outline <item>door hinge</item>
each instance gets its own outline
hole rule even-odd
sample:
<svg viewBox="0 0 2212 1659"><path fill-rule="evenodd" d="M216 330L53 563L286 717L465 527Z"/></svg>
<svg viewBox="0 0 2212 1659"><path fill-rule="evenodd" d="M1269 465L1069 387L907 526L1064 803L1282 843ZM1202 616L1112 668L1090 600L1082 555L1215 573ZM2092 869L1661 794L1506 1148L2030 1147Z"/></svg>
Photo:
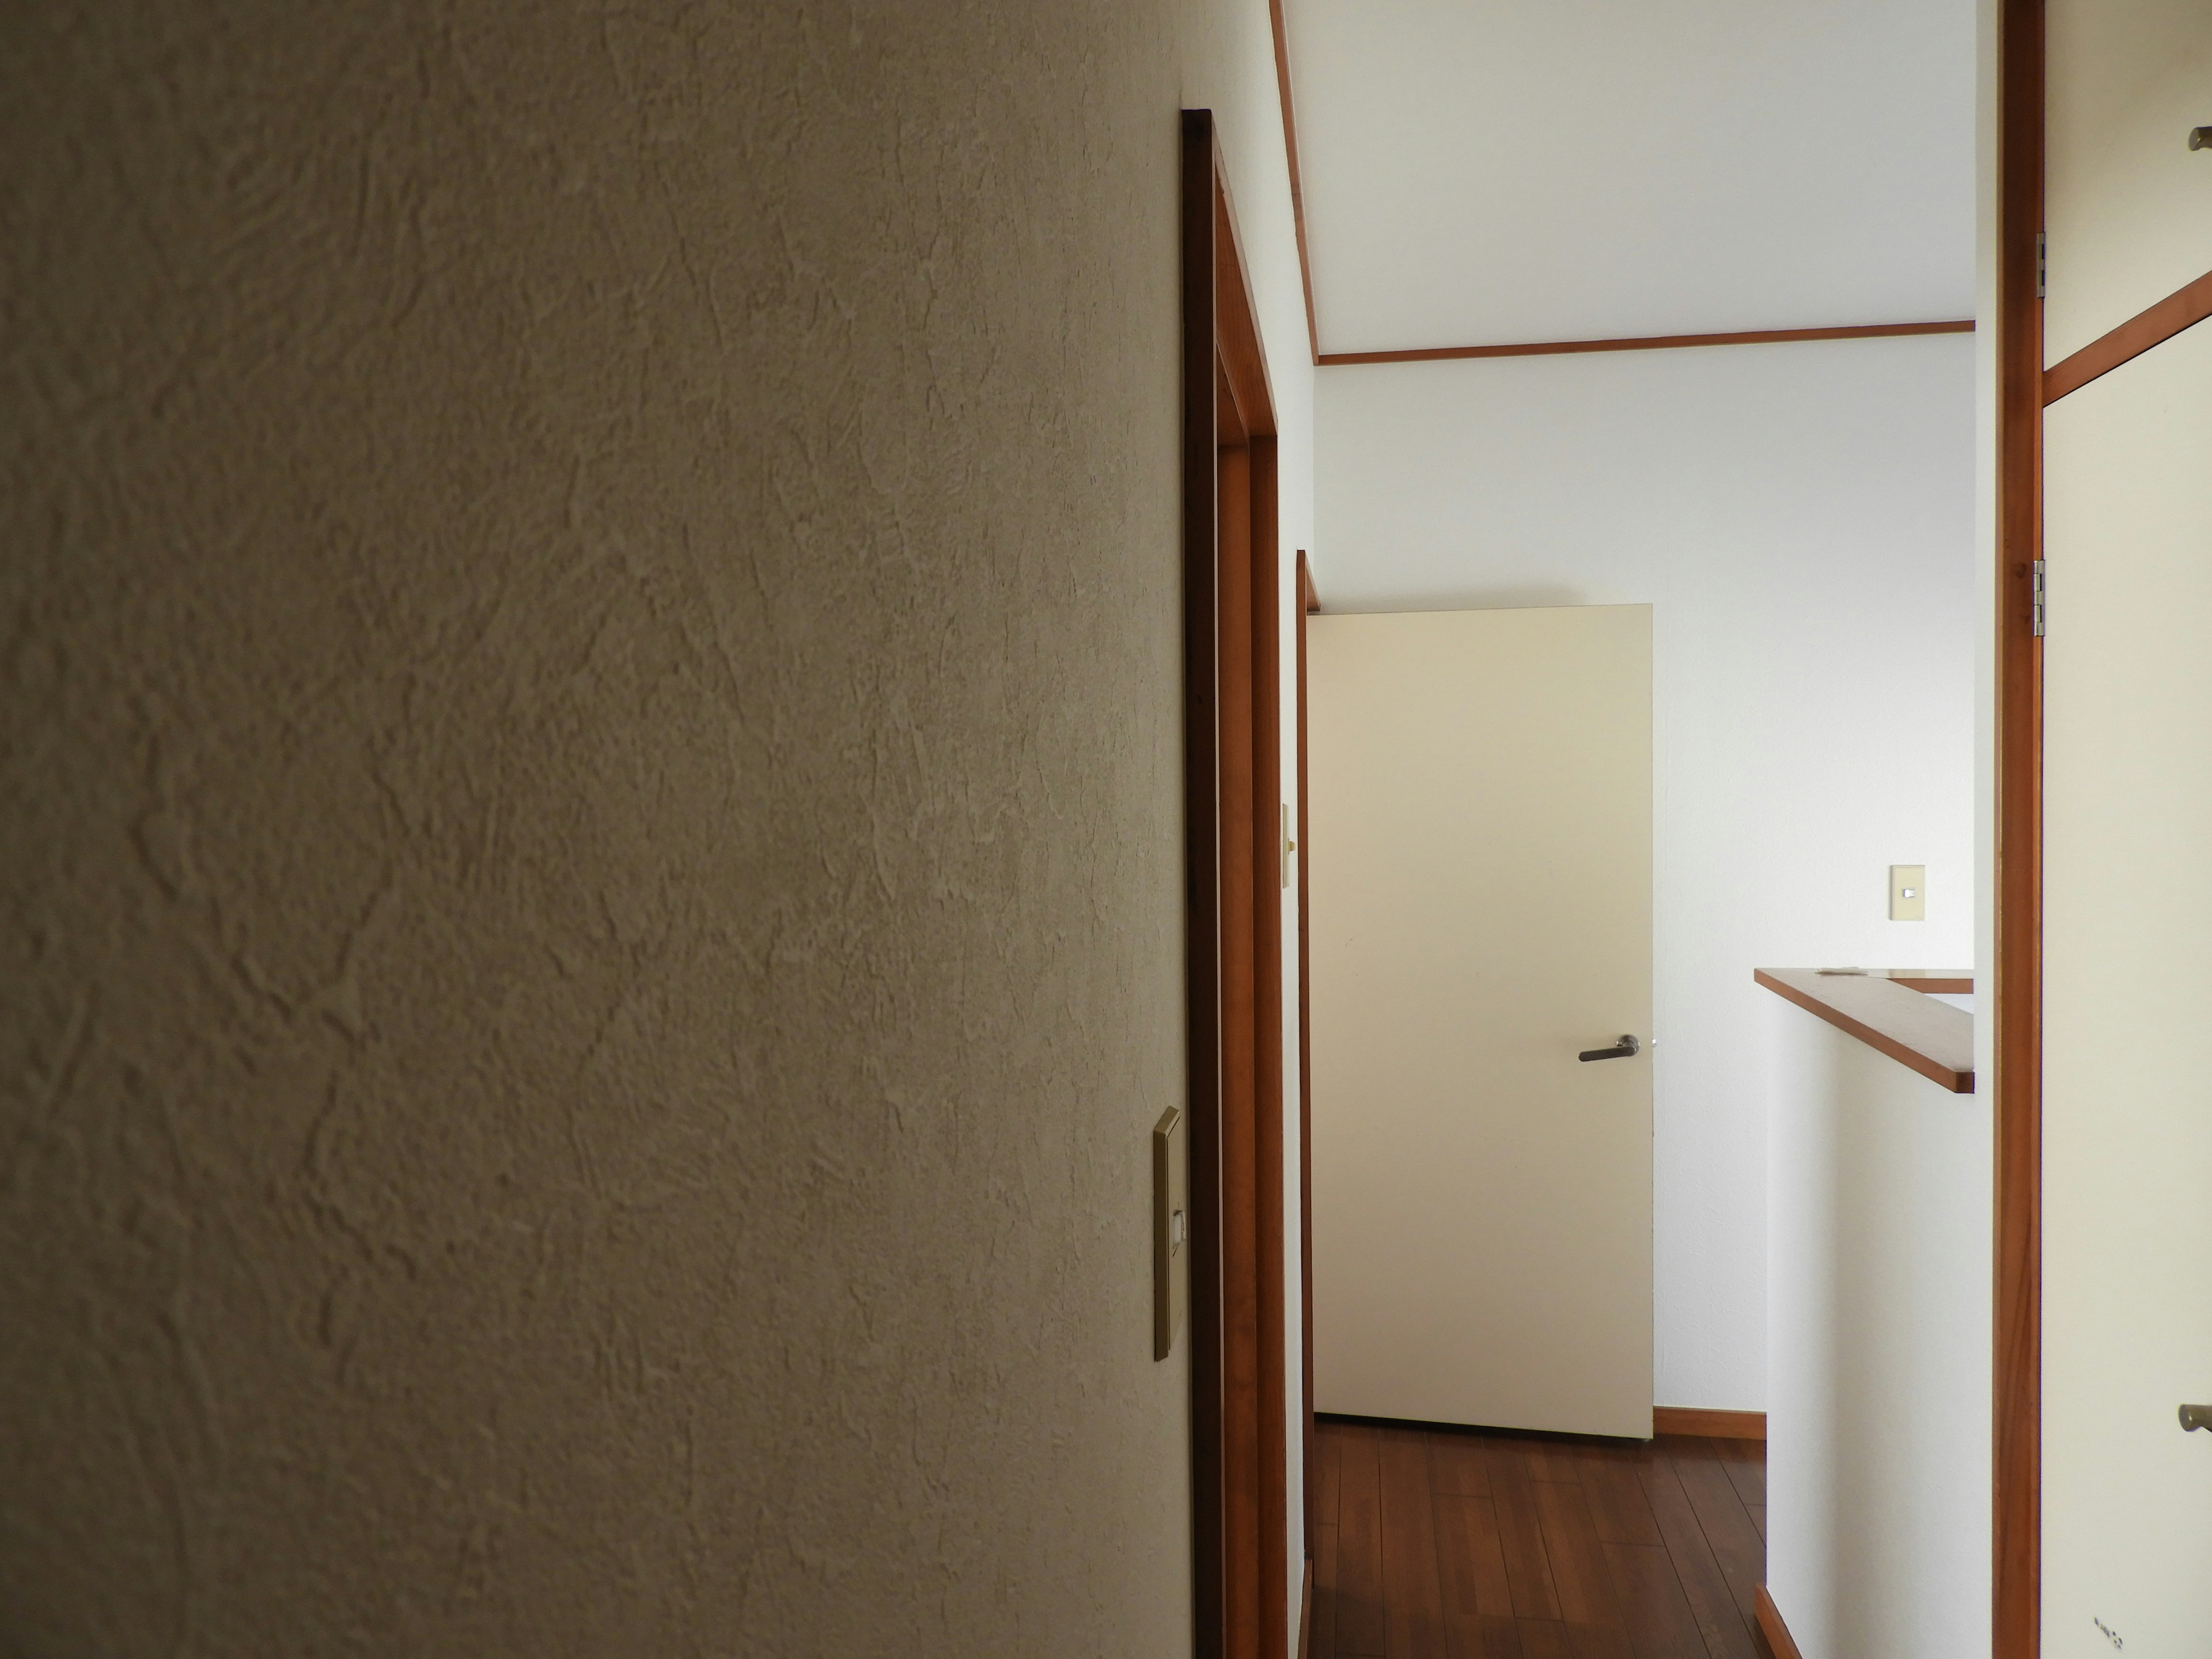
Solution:
<svg viewBox="0 0 2212 1659"><path fill-rule="evenodd" d="M2045 233L2038 233L2036 238L2036 276L2035 295L2039 299L2047 297L2047 237Z"/></svg>
<svg viewBox="0 0 2212 1659"><path fill-rule="evenodd" d="M2046 610L2045 562L2039 560L2033 562L2031 568L2031 629L2033 636L2040 637L2045 635Z"/></svg>

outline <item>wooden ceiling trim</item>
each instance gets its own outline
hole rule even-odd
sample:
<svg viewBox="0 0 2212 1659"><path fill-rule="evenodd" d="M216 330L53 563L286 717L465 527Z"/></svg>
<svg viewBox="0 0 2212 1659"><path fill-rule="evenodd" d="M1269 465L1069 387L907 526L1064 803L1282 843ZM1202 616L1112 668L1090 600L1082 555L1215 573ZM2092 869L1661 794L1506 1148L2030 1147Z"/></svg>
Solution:
<svg viewBox="0 0 2212 1659"><path fill-rule="evenodd" d="M1674 349L1697 347L1972 333L1976 323L1968 319L1938 321L1492 345L1467 346L1317 355L1316 362L1322 367Z"/></svg>
<svg viewBox="0 0 2212 1659"><path fill-rule="evenodd" d="M1298 255L1309 342L1313 362L1318 366L1323 360L1319 347L1294 112L1284 0L1268 0L1296 244Z"/></svg>

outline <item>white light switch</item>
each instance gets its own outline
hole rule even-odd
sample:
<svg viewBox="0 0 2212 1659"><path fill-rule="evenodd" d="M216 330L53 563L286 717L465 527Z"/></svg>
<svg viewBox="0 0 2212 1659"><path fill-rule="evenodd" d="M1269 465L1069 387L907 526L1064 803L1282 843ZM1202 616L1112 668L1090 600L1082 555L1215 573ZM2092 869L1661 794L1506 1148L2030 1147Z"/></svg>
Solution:
<svg viewBox="0 0 2212 1659"><path fill-rule="evenodd" d="M1889 919L1897 921L1917 921L1925 920L1925 866L1918 865L1895 865L1889 867Z"/></svg>

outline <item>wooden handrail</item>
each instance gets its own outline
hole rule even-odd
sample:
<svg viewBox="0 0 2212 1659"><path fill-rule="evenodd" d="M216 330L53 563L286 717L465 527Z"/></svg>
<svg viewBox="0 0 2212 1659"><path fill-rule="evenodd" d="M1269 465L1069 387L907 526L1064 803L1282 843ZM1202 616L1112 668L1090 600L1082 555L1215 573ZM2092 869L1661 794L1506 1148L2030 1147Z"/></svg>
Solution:
<svg viewBox="0 0 2212 1659"><path fill-rule="evenodd" d="M1755 970L1753 981L1955 1093L1974 1092L1972 1020L1966 1012L1935 1000L1936 988L1972 989L1972 975L1947 971L1910 970L1839 973L1762 968Z"/></svg>

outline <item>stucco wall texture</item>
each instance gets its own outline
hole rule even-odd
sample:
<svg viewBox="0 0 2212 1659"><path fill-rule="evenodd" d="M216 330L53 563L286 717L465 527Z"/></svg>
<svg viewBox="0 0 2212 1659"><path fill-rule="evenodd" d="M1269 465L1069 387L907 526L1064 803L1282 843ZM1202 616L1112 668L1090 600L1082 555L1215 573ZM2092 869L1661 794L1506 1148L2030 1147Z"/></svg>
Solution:
<svg viewBox="0 0 2212 1659"><path fill-rule="evenodd" d="M680 5L21 0L0 21L0 1650L57 1655L1174 1654L1188 1646L1185 1370L1150 1358L1146 1131L1180 1092L1175 25L1167 0Z"/></svg>

